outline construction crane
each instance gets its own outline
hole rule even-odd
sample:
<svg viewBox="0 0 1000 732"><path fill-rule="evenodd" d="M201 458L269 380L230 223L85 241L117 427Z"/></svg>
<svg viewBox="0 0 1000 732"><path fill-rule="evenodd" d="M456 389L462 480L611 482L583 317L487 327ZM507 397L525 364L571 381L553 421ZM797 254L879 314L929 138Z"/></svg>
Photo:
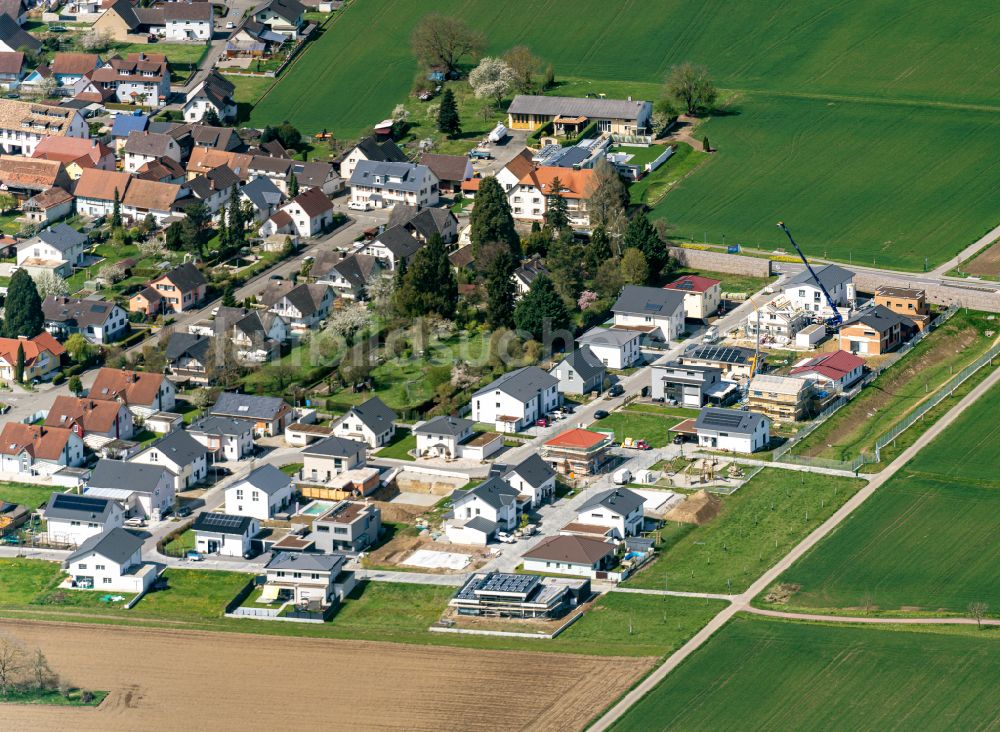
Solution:
<svg viewBox="0 0 1000 732"><path fill-rule="evenodd" d="M833 313L832 317L826 319L826 325L830 328L836 328L844 322L832 297L819 278L816 272L797 243L794 240L791 233L784 223L780 221L776 224L785 234L796 251L810 274L812 279L823 293L829 306Z"/></svg>

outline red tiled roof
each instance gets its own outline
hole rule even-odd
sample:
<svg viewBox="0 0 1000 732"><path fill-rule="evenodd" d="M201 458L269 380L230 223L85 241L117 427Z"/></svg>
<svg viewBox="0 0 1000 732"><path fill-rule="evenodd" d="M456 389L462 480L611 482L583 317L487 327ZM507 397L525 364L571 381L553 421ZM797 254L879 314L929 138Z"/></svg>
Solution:
<svg viewBox="0 0 1000 732"><path fill-rule="evenodd" d="M25 450L35 458L45 460L58 460L62 454L73 430L68 429L37 425L27 425L17 422L7 422L0 433L0 454L11 455L17 455Z"/></svg>
<svg viewBox="0 0 1000 732"><path fill-rule="evenodd" d="M681 291L686 292L705 292L714 286L721 284L721 281L697 275L685 275L664 286L664 289Z"/></svg>
<svg viewBox="0 0 1000 732"><path fill-rule="evenodd" d="M43 332L31 339L7 338L0 338L0 357L12 365L16 363L18 347L23 346L26 367L30 366L42 351L48 350L55 358L59 358L67 351L49 332Z"/></svg>
<svg viewBox="0 0 1000 732"><path fill-rule="evenodd" d="M575 428L566 431L552 438L545 442L545 446L585 449L592 448L608 438L605 435L579 428Z"/></svg>
<svg viewBox="0 0 1000 732"><path fill-rule="evenodd" d="M790 370L791 375L811 372L815 372L833 380L838 380L855 369L864 365L864 361L860 357L842 350L816 357L801 365Z"/></svg>

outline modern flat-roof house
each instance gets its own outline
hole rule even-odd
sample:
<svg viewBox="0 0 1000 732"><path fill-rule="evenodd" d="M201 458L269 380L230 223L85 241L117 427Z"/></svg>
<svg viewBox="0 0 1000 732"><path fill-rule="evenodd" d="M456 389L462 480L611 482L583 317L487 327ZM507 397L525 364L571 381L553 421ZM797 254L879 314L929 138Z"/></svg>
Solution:
<svg viewBox="0 0 1000 732"><path fill-rule="evenodd" d="M47 270L63 278L71 275L75 267L81 263L88 241L88 237L63 223L57 223L42 230L34 237L17 245L17 265L35 275Z"/></svg>
<svg viewBox="0 0 1000 732"><path fill-rule="evenodd" d="M827 390L838 392L850 387L862 377L864 369L864 361L856 355L840 350L830 353L826 353L797 363L790 371L791 375L808 379L815 382L817 386Z"/></svg>
<svg viewBox="0 0 1000 732"><path fill-rule="evenodd" d="M782 286L782 293L796 308L806 310L822 318L832 317L833 313L820 289L807 269L789 278ZM838 309L842 306L848 306L855 298L855 290L853 282L854 273L837 265L829 264L815 269L817 276L830 295Z"/></svg>
<svg viewBox="0 0 1000 732"><path fill-rule="evenodd" d="M530 95L516 95L508 108L508 128L518 130L534 130L551 123L556 133L565 132L565 127L571 126L575 129L581 125L581 118L585 118L584 125L595 122L599 131L625 135L643 134L650 125L652 114L652 102L641 101Z"/></svg>
<svg viewBox="0 0 1000 732"><path fill-rule="evenodd" d="M67 395L59 395L55 399L44 420L46 426L72 429L79 437L94 436L110 439L130 440L134 433L134 417L126 406L115 400L98 400L87 397L83 398Z"/></svg>
<svg viewBox="0 0 1000 732"><path fill-rule="evenodd" d="M854 354L879 355L887 353L897 348L903 342L904 324L908 322L904 317L881 305L876 305L852 317L840 327L839 334L841 348Z"/></svg>
<svg viewBox="0 0 1000 732"><path fill-rule="evenodd" d="M312 525L312 531L309 537L314 543L317 550L330 554L339 551L359 552L369 549L378 543L381 532L381 511L378 506L366 503L341 501L315 520Z"/></svg>
<svg viewBox="0 0 1000 732"><path fill-rule="evenodd" d="M612 535L616 540L638 535L642 528L644 498L628 488L618 487L597 493L581 505L577 510L577 523L607 527L612 530Z"/></svg>
<svg viewBox="0 0 1000 732"><path fill-rule="evenodd" d="M314 603L323 608L337 605L351 593L356 585L355 573L344 570L347 559L343 554L320 554L300 552L276 552L264 567L266 579L262 592L262 599L291 601L297 605L310 605Z"/></svg>
<svg viewBox="0 0 1000 732"><path fill-rule="evenodd" d="M367 445L360 441L331 436L307 446L300 453L303 459L303 466L299 474L299 481L321 485L329 482L337 475L363 466L366 461Z"/></svg>
<svg viewBox="0 0 1000 732"><path fill-rule="evenodd" d="M614 544L600 539L571 535L555 535L547 538L522 555L524 570L534 572L577 575L596 579L598 574L611 568L616 562L616 550Z"/></svg>
<svg viewBox="0 0 1000 732"><path fill-rule="evenodd" d="M578 349L589 349L601 362L606 368L619 370L631 367L641 359L640 346L641 332L637 330L612 328L606 328L598 326L577 337L576 341Z"/></svg>
<svg viewBox="0 0 1000 732"><path fill-rule="evenodd" d="M88 393L88 397L96 399L113 399L123 402L137 416L147 417L157 412L171 412L176 406L176 386L163 374L102 367L99 371Z"/></svg>
<svg viewBox="0 0 1000 732"><path fill-rule="evenodd" d="M565 431L546 441L541 448L541 457L558 473L571 476L596 474L600 471L609 458L609 450L613 442L608 435L578 428Z"/></svg>
<svg viewBox="0 0 1000 732"><path fill-rule="evenodd" d="M498 476L494 476L468 491L458 490L452 494L452 517L445 526L445 533L453 543L473 545L486 545L498 531L505 532L512 531L517 528L522 509L530 503L530 499L525 496Z"/></svg>
<svg viewBox="0 0 1000 732"><path fill-rule="evenodd" d="M42 302L46 330L57 338L65 338L74 333L81 333L89 342L101 345L111 343L119 339L128 331L129 323L127 313L113 301L83 299L49 295Z"/></svg>
<svg viewBox="0 0 1000 732"><path fill-rule="evenodd" d="M751 379L748 388L748 402L752 411L766 415L772 420L795 421L803 419L809 411L812 388L811 383L808 379L795 376L783 376L771 374L758 374Z"/></svg>
<svg viewBox="0 0 1000 732"><path fill-rule="evenodd" d="M696 275L685 275L664 286L665 289L683 293L685 317L689 319L704 320L717 313L721 300L721 281Z"/></svg>
<svg viewBox="0 0 1000 732"><path fill-rule="evenodd" d="M479 422L494 423L498 432L517 432L534 424L536 420L547 415L559 405L558 379L533 365L507 373L472 395L472 419Z"/></svg>
<svg viewBox="0 0 1000 732"><path fill-rule="evenodd" d="M606 366L594 353L589 347L579 347L566 356L554 367L549 372L559 380L557 389L560 393L581 395L594 391L601 392L606 375Z"/></svg>
<svg viewBox="0 0 1000 732"><path fill-rule="evenodd" d="M399 203L422 207L437 205L439 198L438 181L430 169L423 165L404 162L376 162L365 160L358 160L348 181L351 192L351 203L369 204L377 208L390 208Z"/></svg>
<svg viewBox="0 0 1000 732"><path fill-rule="evenodd" d="M212 462L236 461L252 455L254 449L253 426L249 421L225 417L208 415L191 423L186 430L189 435L203 446L212 456Z"/></svg>
<svg viewBox="0 0 1000 732"><path fill-rule="evenodd" d="M590 580L544 577L536 575L489 572L472 575L448 603L459 615L495 617L536 618L557 618L566 615L569 611L590 598L591 594Z"/></svg>
<svg viewBox="0 0 1000 732"><path fill-rule="evenodd" d="M766 448L770 439L770 419L764 415L740 410L705 407L700 413L694 424L699 446L711 449L722 450L749 454Z"/></svg>
<svg viewBox="0 0 1000 732"><path fill-rule="evenodd" d="M153 564L143 564L140 551L145 540L119 526L85 540L78 549L67 557L62 566L70 574L70 587L74 589L91 589L101 591L137 594L146 591L158 576L157 566Z"/></svg>
<svg viewBox="0 0 1000 732"><path fill-rule="evenodd" d="M395 421L398 416L377 397L373 397L360 405L354 406L335 423L336 435L364 442L372 449L381 447L392 441L395 434Z"/></svg>
<svg viewBox="0 0 1000 732"><path fill-rule="evenodd" d="M81 437L72 429L37 425L28 425L18 422L6 422L0 430L0 472L22 474L28 476L47 475L55 472L64 467L78 467L84 463L84 444Z"/></svg>
<svg viewBox="0 0 1000 732"><path fill-rule="evenodd" d="M291 505L294 491L291 477L272 465L266 464L254 470L247 476L227 486L225 493L225 510L227 514L252 517L261 521L271 520L278 514L287 510Z"/></svg>
<svg viewBox="0 0 1000 732"><path fill-rule="evenodd" d="M928 327L931 319L930 309L927 305L925 291L921 289L881 286L876 289L873 303L884 307L912 322L908 330L923 331Z"/></svg>
<svg viewBox="0 0 1000 732"><path fill-rule="evenodd" d="M685 294L677 291L628 284L612 307L615 328L634 329L653 340L667 342L676 341L684 330L685 309L684 311Z"/></svg>
<svg viewBox="0 0 1000 732"><path fill-rule="evenodd" d="M251 552L251 541L260 530L259 520L250 516L241 516L204 511L197 516L191 527L195 537L195 549L201 553L238 557L247 557Z"/></svg>
<svg viewBox="0 0 1000 732"><path fill-rule="evenodd" d="M85 495L115 500L124 508L126 518L139 518L151 520L160 520L172 506L174 501L174 476L166 466L152 465L108 459L99 459L87 481Z"/></svg>
<svg viewBox="0 0 1000 732"><path fill-rule="evenodd" d="M43 513L46 523L48 540L52 543L76 546L81 545L88 539L124 525L124 512L115 500L67 493L52 493Z"/></svg>
<svg viewBox="0 0 1000 732"><path fill-rule="evenodd" d="M722 369L716 367L684 364L676 362L659 363L651 366L651 396L654 401L672 401L681 406L696 408L701 408L705 403L722 406L729 403L739 397L739 387L733 382L722 380Z"/></svg>
<svg viewBox="0 0 1000 732"><path fill-rule="evenodd" d="M293 410L282 398L276 397L248 395L232 392L223 392L219 396L215 404L210 411L211 415L251 422L256 437L271 437L281 435L293 418Z"/></svg>
<svg viewBox="0 0 1000 732"><path fill-rule="evenodd" d="M132 462L166 467L173 474L175 492L183 491L206 480L208 467L206 448L183 430L176 430L165 435L131 458Z"/></svg>
<svg viewBox="0 0 1000 732"><path fill-rule="evenodd" d="M678 356L678 361L684 365L707 366L720 368L725 379L734 380L749 378L754 368L755 352L751 349L733 346L698 346Z"/></svg>
<svg viewBox="0 0 1000 732"><path fill-rule="evenodd" d="M546 502L554 499L556 487L556 472L538 453L534 453L518 464L508 468L504 468L501 472L503 479L520 494L530 497L532 507L536 508Z"/></svg>

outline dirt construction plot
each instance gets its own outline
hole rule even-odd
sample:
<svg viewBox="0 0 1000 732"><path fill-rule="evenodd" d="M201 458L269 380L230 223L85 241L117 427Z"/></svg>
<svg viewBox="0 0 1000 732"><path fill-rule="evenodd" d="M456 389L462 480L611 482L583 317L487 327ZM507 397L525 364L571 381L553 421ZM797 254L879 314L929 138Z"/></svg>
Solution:
<svg viewBox="0 0 1000 732"><path fill-rule="evenodd" d="M962 269L970 274L980 276L995 276L1000 275L1000 242L995 242L971 261L962 265Z"/></svg>
<svg viewBox="0 0 1000 732"><path fill-rule="evenodd" d="M198 729L251 731L308 728L336 730L381 729L417 730L580 729L598 712L626 691L654 659L600 658L560 654L512 652L239 634L175 631L21 621L0 621L0 630L44 651L55 670L73 683L112 692L98 709L3 705L3 730L49 729L86 731Z"/></svg>

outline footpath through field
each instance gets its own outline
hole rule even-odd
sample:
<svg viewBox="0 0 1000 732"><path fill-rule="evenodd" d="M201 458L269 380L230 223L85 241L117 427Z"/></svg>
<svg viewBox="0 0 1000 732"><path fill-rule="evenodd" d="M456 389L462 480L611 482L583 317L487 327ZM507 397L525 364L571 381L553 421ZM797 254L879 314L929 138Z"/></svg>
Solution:
<svg viewBox="0 0 1000 732"><path fill-rule="evenodd" d="M841 622L870 622L899 623L901 619L854 618L765 611L750 607L751 601L808 551L831 532L925 447L948 427L968 408L1000 381L1000 369L996 369L880 473L875 474L870 482L853 496L835 513L767 571L743 593L710 621L694 636L594 723L589 729L598 732L608 729L642 698L651 691L673 670L707 641L735 615L740 612L775 615L800 620L810 619ZM975 624L973 619L930 618L926 619L907 619L908 624ZM1000 625L1000 621L990 621L989 625Z"/></svg>
<svg viewBox="0 0 1000 732"><path fill-rule="evenodd" d="M879 624L898 625L976 625L1000 627L1000 619L986 619L978 620L968 617L912 618L877 617L832 615L770 610L747 605L741 608L747 613L783 619L841 623Z"/></svg>

